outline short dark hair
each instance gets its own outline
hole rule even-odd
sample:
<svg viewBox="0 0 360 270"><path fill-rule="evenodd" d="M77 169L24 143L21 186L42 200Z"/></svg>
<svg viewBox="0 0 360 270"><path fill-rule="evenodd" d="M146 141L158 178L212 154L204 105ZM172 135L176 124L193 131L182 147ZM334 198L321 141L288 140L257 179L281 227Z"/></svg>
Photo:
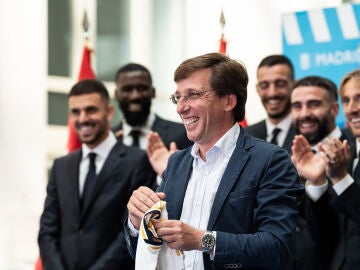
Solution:
<svg viewBox="0 0 360 270"><path fill-rule="evenodd" d="M140 64L134 63L129 63L123 66L118 69L115 75L115 82L116 82L120 73L122 73L134 71L142 71L148 74L150 84L152 84L152 77L149 70L144 66Z"/></svg>
<svg viewBox="0 0 360 270"><path fill-rule="evenodd" d="M265 66L271 67L275 65L282 64L283 64L289 67L290 71L291 78L294 80L295 77L294 72L294 68L292 63L289 58L284 55L276 54L272 55L270 55L262 59L257 68L258 69Z"/></svg>
<svg viewBox="0 0 360 270"><path fill-rule="evenodd" d="M68 95L68 99L72 96L77 96L86 94L97 93L105 100L109 103L110 97L109 99L109 94L104 84L100 81L93 79L85 79L76 83L71 89Z"/></svg>
<svg viewBox="0 0 360 270"><path fill-rule="evenodd" d="M326 77L314 76L306 76L296 81L295 83L292 87L292 91L296 88L300 86L311 86L320 87L326 90L328 93L331 99L336 102L338 99L337 87L335 83L329 79L325 78Z"/></svg>
<svg viewBox="0 0 360 270"><path fill-rule="evenodd" d="M237 98L237 104L233 111L234 115L235 121L242 121L245 115L245 106L247 98L247 93L248 75L245 66L237 61L231 59L227 56L217 53L210 53L188 59L181 63L176 70L174 74L174 81L177 82L188 77L197 70L211 68L211 74L209 83L211 87L217 94L219 96L230 94L235 94Z"/></svg>

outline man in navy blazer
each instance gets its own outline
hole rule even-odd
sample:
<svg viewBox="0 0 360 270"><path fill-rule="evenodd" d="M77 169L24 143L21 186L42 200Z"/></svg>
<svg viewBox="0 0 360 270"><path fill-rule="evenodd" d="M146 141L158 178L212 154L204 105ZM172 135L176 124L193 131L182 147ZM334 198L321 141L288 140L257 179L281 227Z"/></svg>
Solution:
<svg viewBox="0 0 360 270"><path fill-rule="evenodd" d="M174 79L177 85L177 91L170 97L177 106L177 112L183 120L189 140L194 141L194 147L178 151L171 155L157 194L144 186L133 192L128 204L129 216L126 226L126 232L130 254L135 255L138 231L143 214L155 203L165 199L169 219L154 223L157 233L169 248L184 251L184 265L190 269L224 269L228 268L261 269L285 269L289 255L295 223L295 219L298 212L297 205L298 198L304 190L287 152L281 148L250 136L238 123L244 118L247 93L248 75L243 65L223 55L216 53L211 53L185 60L175 71ZM173 259L168 255L157 258L166 264Z"/></svg>
<svg viewBox="0 0 360 270"><path fill-rule="evenodd" d="M94 80L83 80L74 85L69 94L70 117L77 133L82 143L82 148L56 160L54 162L47 188L47 194L43 213L40 222L40 229L38 239L43 266L44 270L60 270L117 269L134 269L134 263L127 251L122 224L126 214L126 204L131 195L132 191L142 185L150 186L154 185L155 176L147 159L145 151L132 147L125 146L122 142L117 140L110 130L110 120L115 109L109 102L109 96L105 87L101 82ZM90 182L86 177L90 161L88 153L96 154L95 159L96 177L94 182Z"/></svg>

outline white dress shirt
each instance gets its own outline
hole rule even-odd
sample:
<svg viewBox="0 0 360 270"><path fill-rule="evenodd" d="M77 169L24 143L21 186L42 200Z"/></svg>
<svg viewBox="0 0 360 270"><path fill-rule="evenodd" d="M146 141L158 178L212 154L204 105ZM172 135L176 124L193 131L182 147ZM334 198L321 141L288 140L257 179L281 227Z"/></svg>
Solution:
<svg viewBox="0 0 360 270"><path fill-rule="evenodd" d="M91 151L92 152L97 154L95 160L96 170L96 174L98 174L101 170L103 166L105 161L114 145L116 144L117 140L113 132L109 132L109 134L107 138L101 143L96 147L94 149L90 149L86 144L82 144L82 157L80 162L79 173L79 194L81 198L83 190L84 189L85 179L88 171L89 165L89 159L88 155Z"/></svg>
<svg viewBox="0 0 360 270"><path fill-rule="evenodd" d="M290 114L287 116L281 121L277 124L275 125L270 122L269 119L265 119L267 134L266 142L270 142L273 136L273 131L275 128L279 128L281 130L278 134L277 137L277 141L279 146L283 146L287 135L292 123L291 119L291 115Z"/></svg>
<svg viewBox="0 0 360 270"><path fill-rule="evenodd" d="M148 134L152 131L151 129L155 120L155 115L154 113L150 113L146 122L144 126L138 127L133 127L126 123L126 121L123 121L123 127L122 125L123 133L123 143L126 145L131 146L133 142L133 138L130 134L130 132L134 129L141 131L141 133L139 137L139 148L146 150L147 142L147 138Z"/></svg>
<svg viewBox="0 0 360 270"><path fill-rule="evenodd" d="M192 173L185 194L180 220L189 225L202 230L206 230L215 196L222 177L232 154L235 149L237 140L240 133L240 127L237 122L231 129L220 138L217 142L206 154L206 162L202 160L199 154L199 146L196 142L192 148L191 155L194 157ZM184 251L184 264L186 270L204 269L203 256L201 251L195 250L190 251ZM128 218L128 224L132 237L138 233ZM159 258L159 259L168 260L172 260L172 257ZM216 247L211 257L214 258L216 251Z"/></svg>

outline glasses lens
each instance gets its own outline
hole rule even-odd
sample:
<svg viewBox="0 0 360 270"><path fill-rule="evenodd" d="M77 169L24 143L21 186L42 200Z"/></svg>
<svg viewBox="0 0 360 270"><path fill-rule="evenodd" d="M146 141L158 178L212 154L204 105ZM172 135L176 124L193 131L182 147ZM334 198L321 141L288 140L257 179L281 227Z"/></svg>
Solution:
<svg viewBox="0 0 360 270"><path fill-rule="evenodd" d="M176 99L175 94L173 94L170 96L170 100L175 104L177 104L177 100Z"/></svg>

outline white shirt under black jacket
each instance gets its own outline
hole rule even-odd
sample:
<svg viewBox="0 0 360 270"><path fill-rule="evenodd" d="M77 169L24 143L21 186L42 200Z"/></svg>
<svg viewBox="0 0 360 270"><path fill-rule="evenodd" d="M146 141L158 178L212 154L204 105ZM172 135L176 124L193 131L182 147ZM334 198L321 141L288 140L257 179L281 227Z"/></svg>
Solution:
<svg viewBox="0 0 360 270"><path fill-rule="evenodd" d="M95 159L96 171L97 176L102 168L110 152L115 145L117 140L113 132L109 131L109 134L106 139L93 149L90 149L86 144L82 144L82 157L80 162L79 173L79 195L81 198L84 187L86 175L87 175L90 161L88 155L91 152L97 154Z"/></svg>
<svg viewBox="0 0 360 270"><path fill-rule="evenodd" d="M266 141L270 142L273 136L273 130L276 128L282 129L281 130L277 136L277 141L279 146L283 146L290 128L292 124L291 117L291 115L289 114L282 120L277 124L275 125L270 122L269 119L266 119L265 121L267 133L267 136Z"/></svg>
<svg viewBox="0 0 360 270"><path fill-rule="evenodd" d="M236 122L233 127L224 134L206 154L206 162L202 160L199 154L199 146L196 142L192 148L191 155L194 157L192 173L188 184L184 199L183 207L180 220L189 225L197 229L206 230L208 223L214 199L222 177L232 154L235 149L237 140L240 133L240 126ZM184 251L184 264L186 270L204 269L203 256L201 251L195 250L190 251ZM133 236L138 233L134 228L130 222L129 226ZM214 258L216 251L216 245L211 257ZM170 260L172 258L164 258Z"/></svg>

